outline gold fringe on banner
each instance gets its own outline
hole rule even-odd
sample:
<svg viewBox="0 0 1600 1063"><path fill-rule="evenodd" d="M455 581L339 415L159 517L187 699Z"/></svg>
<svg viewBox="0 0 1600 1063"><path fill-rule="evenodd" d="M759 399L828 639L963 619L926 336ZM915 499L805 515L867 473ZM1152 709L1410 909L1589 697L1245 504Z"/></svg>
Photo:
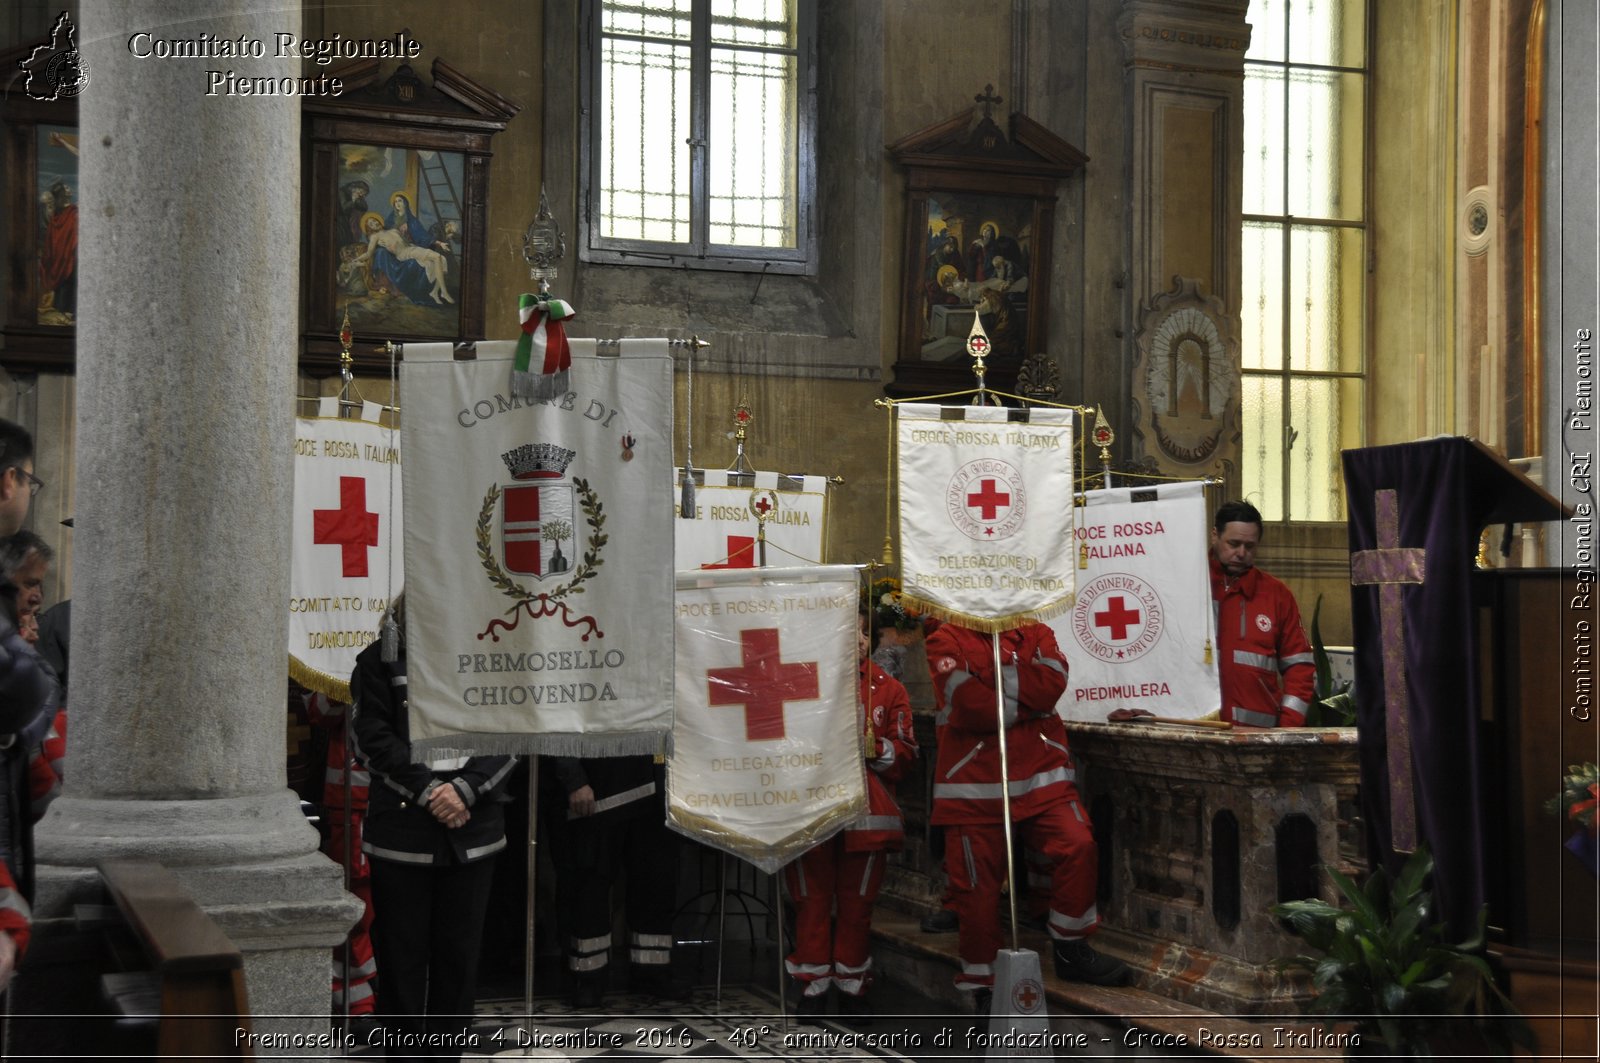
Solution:
<svg viewBox="0 0 1600 1063"><path fill-rule="evenodd" d="M690 837L725 851L770 873L774 873L789 862L867 813L869 807L864 789L859 798L830 812L814 823L774 843L762 843L749 838L706 816L669 805L667 811L668 825Z"/></svg>
<svg viewBox="0 0 1600 1063"><path fill-rule="evenodd" d="M1041 623L1067 612L1075 605L1076 592L1042 607L996 617L988 616L980 617L958 611L920 597L902 589L902 599L908 607L942 621L954 623L966 628L986 634L1003 633L1024 623L1035 622Z"/></svg>
<svg viewBox="0 0 1600 1063"><path fill-rule="evenodd" d="M289 659L289 677L301 686L316 693L320 693L337 702L350 703L351 693L348 677L340 679L328 673L312 668L290 654Z"/></svg>

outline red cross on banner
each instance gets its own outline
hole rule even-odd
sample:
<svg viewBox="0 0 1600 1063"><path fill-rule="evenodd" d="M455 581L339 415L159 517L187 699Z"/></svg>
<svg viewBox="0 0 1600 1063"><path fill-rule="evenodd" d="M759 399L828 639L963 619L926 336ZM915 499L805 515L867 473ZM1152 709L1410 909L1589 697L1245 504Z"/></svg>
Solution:
<svg viewBox="0 0 1600 1063"><path fill-rule="evenodd" d="M1122 595L1107 597L1107 608L1093 614L1095 627L1109 629L1112 638L1119 641L1127 638L1129 628L1141 621L1141 614L1139 610L1128 607Z"/></svg>
<svg viewBox="0 0 1600 1063"><path fill-rule="evenodd" d="M751 536L735 535L728 535L726 539L727 547L724 560L716 563L700 565L702 569L710 570L733 569L747 569L755 567L755 538Z"/></svg>
<svg viewBox="0 0 1600 1063"><path fill-rule="evenodd" d="M1000 509L1010 507L1012 498L1009 493L998 490L996 480L987 478L981 481L979 491L967 494L967 507L980 509L982 519L986 521L994 520Z"/></svg>
<svg viewBox="0 0 1600 1063"><path fill-rule="evenodd" d="M368 577L368 549L378 546L378 514L366 510L366 481L363 477L340 476L340 508L313 511L314 524L313 539L315 544L338 545L342 550L342 576L347 577Z"/></svg>
<svg viewBox="0 0 1600 1063"><path fill-rule="evenodd" d="M742 705L745 710L746 740L758 742L785 738L784 702L813 700L819 697L818 662L781 663L780 630L771 628L741 631L742 664L738 667L708 669L708 704L712 706Z"/></svg>

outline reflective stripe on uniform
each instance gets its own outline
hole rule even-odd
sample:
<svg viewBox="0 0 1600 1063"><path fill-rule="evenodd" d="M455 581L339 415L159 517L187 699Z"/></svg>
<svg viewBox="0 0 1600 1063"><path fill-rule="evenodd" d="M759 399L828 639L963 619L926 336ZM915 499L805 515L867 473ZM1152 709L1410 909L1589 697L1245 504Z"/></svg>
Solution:
<svg viewBox="0 0 1600 1063"><path fill-rule="evenodd" d="M1084 931L1098 924L1097 907L1092 904L1080 917L1070 917L1054 909L1050 911L1048 925L1052 937L1071 939L1082 937Z"/></svg>
<svg viewBox="0 0 1600 1063"><path fill-rule="evenodd" d="M858 895L865 897L868 893L873 869L878 855L875 851L868 855L858 890Z"/></svg>
<svg viewBox="0 0 1600 1063"><path fill-rule="evenodd" d="M1315 664L1315 659L1314 654L1310 653L1299 653L1280 658L1279 663L1280 670L1285 671L1294 666L1304 664Z"/></svg>
<svg viewBox="0 0 1600 1063"><path fill-rule="evenodd" d="M1235 706L1232 710L1233 717L1235 722L1242 723L1253 726L1266 727L1275 727L1277 723L1277 716L1269 714L1261 713Z"/></svg>
<svg viewBox="0 0 1600 1063"><path fill-rule="evenodd" d="M1277 660L1271 656L1235 649L1233 653L1233 660L1235 664L1258 668L1264 670L1277 671Z"/></svg>
<svg viewBox="0 0 1600 1063"><path fill-rule="evenodd" d="M653 780L640 786L611 795L595 802L593 815L619 807L649 796L656 792L656 785ZM569 809L566 816L570 819L576 818L573 812Z"/></svg>
<svg viewBox="0 0 1600 1063"><path fill-rule="evenodd" d="M933 790L934 800L1000 800L1004 794L1000 783L936 783ZM1011 780L1005 791L1012 798L1020 797L1047 786L1070 781L1068 770L1063 766L1039 773L1027 779Z"/></svg>

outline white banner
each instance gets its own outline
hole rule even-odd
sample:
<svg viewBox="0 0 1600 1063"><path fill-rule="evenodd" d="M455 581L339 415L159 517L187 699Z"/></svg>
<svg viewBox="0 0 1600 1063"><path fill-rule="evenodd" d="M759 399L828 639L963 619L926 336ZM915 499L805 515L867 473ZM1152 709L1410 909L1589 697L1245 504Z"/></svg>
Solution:
<svg viewBox="0 0 1600 1063"><path fill-rule="evenodd" d="M401 556L402 533L399 434L378 423L382 410L377 404L364 404L363 420L340 418L337 397L322 400L319 417L296 417L294 447L295 478L291 570L288 607L290 676L302 685L340 701L349 701L349 682L357 653L375 638L391 592L402 587Z"/></svg>
<svg viewBox="0 0 1600 1063"><path fill-rule="evenodd" d="M795 476L766 472L738 474L710 469L696 471L695 518L675 521L675 562L678 570L759 567L758 548L761 525L758 515L764 515L767 564L774 567L824 563L826 554L827 479L821 476ZM682 468L675 468L670 502L676 514L681 499Z"/></svg>
<svg viewBox="0 0 1600 1063"><path fill-rule="evenodd" d="M1070 606L1073 598L1076 554L1072 537L1073 467L1071 410L1017 409L900 404L896 407L903 593L919 608L981 631L1005 630L1026 619L1044 619Z"/></svg>
<svg viewBox="0 0 1600 1063"><path fill-rule="evenodd" d="M677 711L668 770L668 821L675 829L772 872L866 811L865 780L860 736L864 728L857 694L858 584L856 570L848 566L800 567L678 573L676 640Z"/></svg>
<svg viewBox="0 0 1600 1063"><path fill-rule="evenodd" d="M407 661L413 747L436 754L507 753L601 756L660 752L672 719L672 517L656 500L671 470L672 362L666 340L623 340L620 357L595 357L593 340L574 340L569 392L546 403L523 403L509 392L513 343L479 343L476 361L454 361L449 344L407 345L400 374L406 461Z"/></svg>
<svg viewBox="0 0 1600 1063"><path fill-rule="evenodd" d="M1071 664L1068 689L1058 703L1058 712L1067 719L1104 721L1116 709L1142 709L1162 718L1198 718L1217 709L1220 682L1215 664L1207 664L1207 646L1215 647L1206 546L1206 506L1201 482L1090 491L1077 534L1087 558L1073 609L1049 622Z"/></svg>

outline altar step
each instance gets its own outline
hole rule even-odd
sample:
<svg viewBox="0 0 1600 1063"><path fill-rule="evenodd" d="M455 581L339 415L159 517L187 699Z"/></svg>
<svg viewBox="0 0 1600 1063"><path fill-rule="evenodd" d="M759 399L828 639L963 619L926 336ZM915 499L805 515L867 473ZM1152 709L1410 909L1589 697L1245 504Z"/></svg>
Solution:
<svg viewBox="0 0 1600 1063"><path fill-rule="evenodd" d="M1099 1055L1178 1056L1211 1055L1238 1060L1343 1059L1353 1035L1347 1026L1327 1031L1320 1022L1306 1021L1293 1012L1280 1018L1224 1016L1138 987L1108 988L1061 980L1054 973L1048 936L1041 932L1024 930L1019 938L1020 947L1039 953L1053 1032L1085 1033L1085 1051ZM964 995L955 990L952 979L959 966L956 934L922 933L914 916L880 907L873 915L874 961L879 978L911 987L947 1006L953 1014L961 1015L967 1006ZM1119 953L1097 938L1096 947L1114 955ZM1137 967L1137 956L1118 955Z"/></svg>

